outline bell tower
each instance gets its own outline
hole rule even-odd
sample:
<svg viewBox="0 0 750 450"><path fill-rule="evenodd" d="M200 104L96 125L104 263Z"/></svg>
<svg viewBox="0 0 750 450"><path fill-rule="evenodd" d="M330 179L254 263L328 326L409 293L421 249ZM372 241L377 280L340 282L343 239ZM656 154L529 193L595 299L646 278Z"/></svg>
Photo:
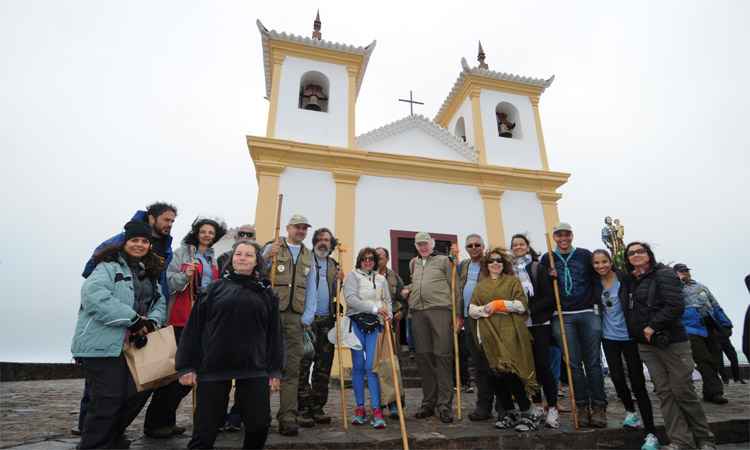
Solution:
<svg viewBox="0 0 750 450"><path fill-rule="evenodd" d="M257 21L262 40L267 96L269 107L266 137L347 148L354 148L356 100L370 56L375 46L375 41L364 47L359 47L322 40L322 22L318 11L313 24L313 31L310 38L269 30Z"/></svg>

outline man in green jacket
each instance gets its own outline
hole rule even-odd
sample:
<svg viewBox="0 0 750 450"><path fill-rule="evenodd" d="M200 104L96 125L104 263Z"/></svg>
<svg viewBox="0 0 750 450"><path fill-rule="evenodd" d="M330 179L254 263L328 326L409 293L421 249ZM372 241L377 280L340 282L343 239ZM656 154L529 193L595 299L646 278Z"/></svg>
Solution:
<svg viewBox="0 0 750 450"><path fill-rule="evenodd" d="M403 289L402 296L408 299L409 314L412 319L412 329L416 352L416 361L422 380L423 398L421 406L415 417L421 419L434 415L436 408L442 422L450 424L453 420L452 407L453 383L452 373L453 363L452 340L452 305L453 301L451 279L453 263L447 256L434 253L434 241L428 233L420 232L415 235L415 245L419 255L410 261L411 284ZM457 315L460 308L455 308Z"/></svg>

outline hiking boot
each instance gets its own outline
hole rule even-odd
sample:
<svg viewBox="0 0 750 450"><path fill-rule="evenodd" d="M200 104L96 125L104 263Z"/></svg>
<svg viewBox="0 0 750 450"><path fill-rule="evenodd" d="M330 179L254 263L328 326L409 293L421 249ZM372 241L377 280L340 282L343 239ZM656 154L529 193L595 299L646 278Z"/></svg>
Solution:
<svg viewBox="0 0 750 450"><path fill-rule="evenodd" d="M178 426L176 425L172 427L172 435L175 436L184 434L186 432L186 428L184 427ZM241 417L240 419L240 425L241 423Z"/></svg>
<svg viewBox="0 0 750 450"><path fill-rule="evenodd" d="M144 429L144 434L150 438L161 439L165 439L173 437L173 426L165 426L161 427L149 429Z"/></svg>
<svg viewBox="0 0 750 450"><path fill-rule="evenodd" d="M475 409L475 410L470 413L469 413L468 417L470 421L482 421L487 420L493 417L491 413L490 412L477 409Z"/></svg>
<svg viewBox="0 0 750 450"><path fill-rule="evenodd" d="M386 427L386 423L383 416L382 409L380 408L374 408L373 411L372 424L373 428L378 429L382 429Z"/></svg>
<svg viewBox="0 0 750 450"><path fill-rule="evenodd" d="M648 433L641 448L641 450L659 450L660 446L658 439L654 434L650 433Z"/></svg>
<svg viewBox="0 0 750 450"><path fill-rule="evenodd" d="M718 395L708 398L704 398L704 401L709 402L716 404L724 404L728 403L728 399L726 399L723 395L719 394Z"/></svg>
<svg viewBox="0 0 750 450"><path fill-rule="evenodd" d="M624 428L637 429L642 428L642 423L637 413L633 412L627 412L626 416L622 424Z"/></svg>
<svg viewBox="0 0 750 450"><path fill-rule="evenodd" d="M415 414L415 418L420 419L424 419L430 417L434 415L434 409L430 408L423 407Z"/></svg>
<svg viewBox="0 0 750 450"><path fill-rule="evenodd" d="M439 411L439 417L442 422L446 424L451 423L452 423L454 419L453 416L452 411L448 408L444 408Z"/></svg>
<svg viewBox="0 0 750 450"><path fill-rule="evenodd" d="M288 421L283 421L279 422L279 434L290 437L293 436L297 436L299 432L297 423L290 421L286 420Z"/></svg>
<svg viewBox="0 0 750 450"><path fill-rule="evenodd" d="M303 414L305 415L298 415L296 421L298 426L306 428L310 428L315 426L315 420L309 415L307 414Z"/></svg>
<svg viewBox="0 0 750 450"><path fill-rule="evenodd" d="M580 405L576 405L578 424L580 428L589 427L591 426L591 413L588 406L589 405L581 404Z"/></svg>
<svg viewBox="0 0 750 450"><path fill-rule="evenodd" d="M606 405L596 405L596 404L592 406L590 418L590 426L596 428L606 428L607 426Z"/></svg>
<svg viewBox="0 0 750 450"><path fill-rule="evenodd" d="M399 414L397 404L398 403L394 402L389 405L389 417L392 419L397 419L399 418Z"/></svg>
<svg viewBox="0 0 750 450"><path fill-rule="evenodd" d="M330 424L332 420L331 416L326 415L324 411L321 409L315 409L310 415L310 416L314 421L317 424Z"/></svg>
<svg viewBox="0 0 750 450"><path fill-rule="evenodd" d="M559 413L557 407L550 407L547 412L547 415L545 421L545 425L549 428L558 429L560 425L559 422Z"/></svg>
<svg viewBox="0 0 750 450"><path fill-rule="evenodd" d="M352 419L352 424L355 425L364 425L366 422L366 412L364 406L358 406L355 410L354 415Z"/></svg>

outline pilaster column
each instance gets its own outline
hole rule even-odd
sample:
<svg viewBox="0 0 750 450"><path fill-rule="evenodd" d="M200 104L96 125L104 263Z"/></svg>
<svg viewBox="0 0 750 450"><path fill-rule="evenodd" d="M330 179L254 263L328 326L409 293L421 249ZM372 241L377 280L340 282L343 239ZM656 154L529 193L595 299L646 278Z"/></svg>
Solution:
<svg viewBox="0 0 750 450"><path fill-rule="evenodd" d="M477 88L478 89L472 89L469 95L471 102L473 121L474 145L477 150L479 163L485 165L487 164L487 159L481 112L480 103L480 94L481 90Z"/></svg>
<svg viewBox="0 0 750 450"><path fill-rule="evenodd" d="M538 142L541 163L544 170L549 170L549 166L545 143L542 128L540 115L539 108L539 99L540 99L538 95L533 95L528 98L530 98L535 119L535 126Z"/></svg>
<svg viewBox="0 0 750 450"><path fill-rule="evenodd" d="M346 250L341 257L342 268L347 272L353 269L354 263L354 252L358 250L354 249L355 229L356 199L356 187L360 177L360 173L351 171L336 171L332 173L336 189L335 210L334 233Z"/></svg>
<svg viewBox="0 0 750 450"><path fill-rule="evenodd" d="M279 178L285 167L279 164L255 162L256 176L258 184L258 190L255 215L256 238L259 243L264 243L273 239L275 228L276 210L278 202L279 186Z"/></svg>
<svg viewBox="0 0 750 450"><path fill-rule="evenodd" d="M348 148L355 148L355 119L356 93L356 81L358 73L358 68L355 66L347 66L348 82Z"/></svg>
<svg viewBox="0 0 750 450"><path fill-rule="evenodd" d="M278 105L281 71L282 66L285 56L273 53L271 58L273 66L272 71L272 78L271 93L269 101L269 109L267 121L267 137L274 137L275 133Z"/></svg>
<svg viewBox="0 0 750 450"><path fill-rule="evenodd" d="M493 187L480 187L479 190L483 203L486 228L486 233L488 241L487 246L488 249L499 246L505 248L505 237L504 230L501 207L501 199L504 191Z"/></svg>
<svg viewBox="0 0 750 450"><path fill-rule="evenodd" d="M554 226L560 222L557 202L562 196L561 194L554 192L541 192L536 195L541 202L546 232L552 236Z"/></svg>

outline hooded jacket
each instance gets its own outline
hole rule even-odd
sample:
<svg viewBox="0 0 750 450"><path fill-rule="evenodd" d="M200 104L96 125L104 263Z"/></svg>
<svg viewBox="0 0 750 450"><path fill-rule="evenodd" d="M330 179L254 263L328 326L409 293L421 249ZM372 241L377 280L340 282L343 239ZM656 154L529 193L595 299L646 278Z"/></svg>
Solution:
<svg viewBox="0 0 750 450"><path fill-rule="evenodd" d="M687 335L681 319L684 309L681 282L674 273L672 269L658 262L644 274L638 277L627 275L628 293L625 316L631 338L642 344L648 344L643 333L644 329L649 326L657 332L667 333L670 343L674 343L687 341Z"/></svg>

